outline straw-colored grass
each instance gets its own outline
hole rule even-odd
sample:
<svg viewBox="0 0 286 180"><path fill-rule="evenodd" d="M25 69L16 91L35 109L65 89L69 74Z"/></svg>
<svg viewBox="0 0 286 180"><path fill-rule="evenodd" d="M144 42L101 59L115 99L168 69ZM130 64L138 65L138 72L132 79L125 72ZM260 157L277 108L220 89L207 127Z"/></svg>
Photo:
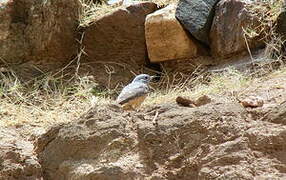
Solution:
<svg viewBox="0 0 286 180"><path fill-rule="evenodd" d="M0 118L1 116L0 126L20 126L25 124L29 124L35 126L41 126L46 127L50 125L68 122L72 121L78 118L86 112L92 107L106 104L115 103L115 98L105 95L109 93L92 93L91 89L96 89L96 84L87 77L79 77L73 82L69 84L55 83L52 77L42 79L34 82L36 85L32 88L25 85L18 81L16 77L12 76L5 76L2 74L0 110ZM196 98L205 95L223 96L227 98L234 98L234 95L253 85L253 78L247 74L243 74L233 69L230 69L223 73L210 75L207 81L204 82L192 81L194 84L186 82L187 86L174 85L170 88L164 89L155 89L146 99L142 106L142 108L159 104L175 103L176 96L187 96L191 98ZM286 68L282 68L268 75L271 78L282 74L286 75ZM265 78L264 76L260 78Z"/></svg>
<svg viewBox="0 0 286 180"><path fill-rule="evenodd" d="M258 36L262 38L266 45L266 54L269 58L279 59L284 58L280 56L282 53L283 48L282 45L285 41L278 33L277 35L276 26L276 21L279 15L283 9L284 1L285 0L256 0L246 6L247 11L254 17L258 19L259 23L259 24L254 26L248 27L244 29L246 40L251 39Z"/></svg>
<svg viewBox="0 0 286 180"><path fill-rule="evenodd" d="M103 16L104 15L114 11L119 8L124 7L122 4L123 3L112 4L114 5L108 5L107 3L97 4L90 0L80 0L82 5L80 19L79 18L80 25L81 27L85 27L89 25L97 19ZM158 6L159 7L167 5L172 3L176 3L179 1L177 0L144 0L146 1L150 1L156 3Z"/></svg>
<svg viewBox="0 0 286 180"><path fill-rule="evenodd" d="M233 92L239 91L247 86L251 83L251 77L246 75L231 68L224 72L219 74L215 74L208 76L209 82L198 82L192 81L196 84L189 84L189 88L188 86L181 87L183 86L177 86L177 88L173 88L156 91L150 94L150 95L146 100L144 104L146 106L151 106L156 104L169 103L174 103L177 96L185 96L190 98L195 99L203 95L227 95L227 96Z"/></svg>

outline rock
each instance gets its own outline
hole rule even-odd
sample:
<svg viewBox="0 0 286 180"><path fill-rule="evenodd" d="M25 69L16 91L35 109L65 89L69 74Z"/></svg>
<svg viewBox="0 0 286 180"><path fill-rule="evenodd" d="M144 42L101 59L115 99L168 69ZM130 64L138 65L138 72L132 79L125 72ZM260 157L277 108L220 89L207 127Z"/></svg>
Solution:
<svg viewBox="0 0 286 180"><path fill-rule="evenodd" d="M176 99L176 103L183 106L188 107L194 107L195 104L196 103L187 97L178 96Z"/></svg>
<svg viewBox="0 0 286 180"><path fill-rule="evenodd" d="M37 151L41 160L44 171L45 178L54 180L77 179L129 179L126 177L134 177L135 172L128 172L126 169L129 162L125 159L124 161L120 158L129 157L128 153L133 146L134 142L126 133L128 130L124 128L126 125L126 118L122 117L122 112L113 111L112 108L103 107L100 109L91 109L86 116L74 122L65 125L55 126L40 138L39 147L36 147ZM124 157L120 155L125 154Z"/></svg>
<svg viewBox="0 0 286 180"><path fill-rule="evenodd" d="M211 44L210 44L212 55L221 58L227 58L231 56L235 55L247 50L246 40L243 29L247 30L252 29L257 27L259 23L258 18L251 14L246 8L246 6L253 2L252 1L244 0L221 0L217 5L210 33ZM264 46L264 44L261 40L262 38L255 34L251 37L246 36L248 45L250 49L260 48Z"/></svg>
<svg viewBox="0 0 286 180"><path fill-rule="evenodd" d="M8 0L0 2L0 51L2 62L9 63L20 63L29 61L50 63L57 62L68 62L77 52L77 43L76 39L77 35L76 31L78 24L80 4L79 0L62 0L56 1L48 0L43 2L35 0L19 0L15 1Z"/></svg>
<svg viewBox="0 0 286 180"><path fill-rule="evenodd" d="M277 105L277 106L273 108L272 107L270 111L263 113L267 115L266 116L264 115L265 116L261 119L263 120L277 124L286 125L286 101L281 104Z"/></svg>
<svg viewBox="0 0 286 180"><path fill-rule="evenodd" d="M236 102L223 97L214 100L203 106L195 108L187 108L174 105L166 104L148 108L142 112L132 113L125 113L112 106L93 108L79 119L75 121L50 131L46 135L48 143L40 143L39 154L45 179L61 180L70 179L132 179L136 178L141 179L225 179L257 179L267 177L271 179L284 179L286 175L286 165L284 155L286 151L285 145L286 135L286 129L283 125L257 120L250 121L246 109ZM155 118L157 123L152 123Z"/></svg>
<svg viewBox="0 0 286 180"><path fill-rule="evenodd" d="M277 32L283 36L285 37L286 33L286 24L285 20L286 18L286 12L284 9L279 15L277 19Z"/></svg>
<svg viewBox="0 0 286 180"><path fill-rule="evenodd" d="M249 137L242 137L217 145L213 146L210 151L213 151L201 159L200 163L203 164L198 175L198 179L244 179L248 180L255 179L285 179L285 173L283 172L285 169L285 165L278 160L278 161L273 160L271 153L264 153L260 151L256 151L250 142ZM260 138L264 136L266 132L259 134L251 134L256 138ZM267 147L272 149L276 143ZM273 153L279 153L280 150L274 150ZM277 134L276 137L284 137ZM253 169L255 169L255 173L253 173ZM232 165L229 165L230 161ZM267 127L270 128L269 124ZM274 168L276 165L277 169Z"/></svg>
<svg viewBox="0 0 286 180"><path fill-rule="evenodd" d="M93 72L98 83L110 88L117 86L121 82L127 83L134 76L131 72L139 73L144 65L148 64L147 57L147 53L145 39L145 33L144 29L145 17L156 10L157 8L156 4L151 2L142 2L126 7L120 8L94 21L90 26L86 28L83 40L84 51L87 53L86 61L94 64ZM110 75L111 81L107 80Z"/></svg>
<svg viewBox="0 0 286 180"><path fill-rule="evenodd" d="M278 16L276 22L277 23L276 30L277 31L279 35L283 37L283 39L286 39L286 5L285 7L286 3L286 1L282 10Z"/></svg>
<svg viewBox="0 0 286 180"><path fill-rule="evenodd" d="M189 32L198 40L206 44L207 46L209 43L209 33L211 26L214 14L214 7L219 0L180 0L178 4L178 6L176 10L176 17L181 23L185 29Z"/></svg>
<svg viewBox="0 0 286 180"><path fill-rule="evenodd" d="M183 59L189 59L198 56L202 48L193 38L189 36L175 17L176 4L171 4L166 7L155 12L151 14L147 15L145 25L145 34L148 53L149 58L151 62L156 62L172 60Z"/></svg>
<svg viewBox="0 0 286 180"><path fill-rule="evenodd" d="M257 96L250 96L246 98L242 100L241 99L241 104L245 107L251 107L253 108L258 107L262 107L264 103L263 99L261 97Z"/></svg>
<svg viewBox="0 0 286 180"><path fill-rule="evenodd" d="M197 99L194 101L187 97L178 96L176 99L176 102L180 105L188 107L190 106L192 107L196 106L200 106L205 105L211 102L211 99L206 95L202 95L204 96L201 96Z"/></svg>
<svg viewBox="0 0 286 180"><path fill-rule="evenodd" d="M201 166L204 164L197 161L212 152L212 148L208 150L207 146L213 146L209 144L220 144L235 139L245 127L241 123L236 123L243 115L243 108L236 104L228 103L226 109L220 105L213 107L208 105L196 108L187 108L181 107L173 108L158 115L157 126L153 126L147 121L139 122L138 132L139 152L144 162L147 172L155 172L159 166L165 170L175 168L177 172L166 172L162 176L174 177L171 179L197 179ZM234 111L231 117L236 117L236 120L230 117L225 119L220 117L226 116L228 107ZM228 126L227 134L223 133ZM208 115L208 119L204 117ZM181 115L176 116L177 113ZM160 109L156 111L160 112Z"/></svg>
<svg viewBox="0 0 286 180"><path fill-rule="evenodd" d="M282 53L284 55L286 51L285 52L286 48L286 42L285 44L286 36L286 2L284 2L284 6L277 18L276 23L276 31L278 35L279 39L280 37L282 41L283 42L280 48L279 46L279 49L273 49L275 50L274 52L276 56L281 56Z"/></svg>
<svg viewBox="0 0 286 180"><path fill-rule="evenodd" d="M204 96L200 96L195 102L196 107L197 106L200 106L208 104L211 102L211 98L210 98L206 95L202 95Z"/></svg>
<svg viewBox="0 0 286 180"><path fill-rule="evenodd" d="M34 145L30 142L22 138L14 129L10 128L5 128L1 127L0 132L0 140L1 138L0 145L0 180L17 180L21 179L42 180L43 178L42 173L41 166L36 155L33 150Z"/></svg>
<svg viewBox="0 0 286 180"><path fill-rule="evenodd" d="M60 125L60 124L55 127L51 127L44 131L45 132L38 135L34 144L35 148L35 152L38 153L42 152L49 142L50 142L55 139L57 134L58 134L59 130L59 129L63 127L63 125Z"/></svg>

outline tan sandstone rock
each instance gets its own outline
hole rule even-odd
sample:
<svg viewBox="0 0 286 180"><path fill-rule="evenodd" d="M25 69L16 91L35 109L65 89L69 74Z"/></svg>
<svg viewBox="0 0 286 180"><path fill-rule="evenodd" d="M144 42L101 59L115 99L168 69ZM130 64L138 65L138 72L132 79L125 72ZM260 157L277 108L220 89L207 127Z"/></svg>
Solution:
<svg viewBox="0 0 286 180"><path fill-rule="evenodd" d="M244 30L252 29L257 27L258 18L252 15L247 11L246 6L253 2L246 0L222 0L216 5L215 15L211 29L210 33L211 45L210 44L212 55L218 57L227 58L244 51L247 51L247 47L244 35ZM257 35L253 35L251 38L247 38L247 42L250 49L254 49L256 48L263 47L263 43L259 40L262 38Z"/></svg>
<svg viewBox="0 0 286 180"><path fill-rule="evenodd" d="M188 35L179 22L175 17L176 5L173 4L146 16L145 29L146 42L148 51L148 55L151 62L156 62L172 60L183 59L190 58L198 56L200 48L193 38Z"/></svg>

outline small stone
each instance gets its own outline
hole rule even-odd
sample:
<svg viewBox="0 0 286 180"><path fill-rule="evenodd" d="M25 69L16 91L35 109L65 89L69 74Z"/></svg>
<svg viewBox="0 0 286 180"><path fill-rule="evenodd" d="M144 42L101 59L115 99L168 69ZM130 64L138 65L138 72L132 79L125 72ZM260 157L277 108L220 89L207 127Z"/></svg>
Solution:
<svg viewBox="0 0 286 180"><path fill-rule="evenodd" d="M261 97L257 96L251 96L249 97L248 97L242 100L241 103L244 107L251 107L253 108L258 107L262 107L264 103L263 99Z"/></svg>
<svg viewBox="0 0 286 180"><path fill-rule="evenodd" d="M207 104L211 102L211 99L206 95L204 95L200 97L195 101L195 105L197 106L201 106Z"/></svg>
<svg viewBox="0 0 286 180"><path fill-rule="evenodd" d="M194 107L195 106L195 102L186 97L178 96L176 99L177 104L182 105L180 106L190 107Z"/></svg>

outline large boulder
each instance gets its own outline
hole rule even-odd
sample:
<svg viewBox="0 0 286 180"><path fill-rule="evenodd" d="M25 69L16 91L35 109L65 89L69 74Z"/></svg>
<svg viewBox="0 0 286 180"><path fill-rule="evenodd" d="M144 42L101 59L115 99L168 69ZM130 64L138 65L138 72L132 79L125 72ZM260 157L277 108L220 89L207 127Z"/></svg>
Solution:
<svg viewBox="0 0 286 180"><path fill-rule="evenodd" d="M41 166L35 153L34 152L34 147L32 143L26 140L12 128L5 128L1 127L0 132L0 180L17 180L21 179L26 180L30 179L31 180L42 180L42 171Z"/></svg>
<svg viewBox="0 0 286 180"><path fill-rule="evenodd" d="M220 0L180 0L176 11L176 17L181 23L185 29L189 32L198 40L208 45L209 43L209 33L213 18L214 14L214 8L215 4Z"/></svg>
<svg viewBox="0 0 286 180"><path fill-rule="evenodd" d="M148 57L146 47L144 26L145 22L145 16L157 10L157 4L150 2L141 2L125 7L119 8L114 11L99 18L93 22L90 26L86 28L83 40L84 51L87 53L87 61L94 66L93 72L97 81L101 84L109 88L114 87L120 82L127 82L134 76L131 72L140 73L142 67L148 63Z"/></svg>
<svg viewBox="0 0 286 180"><path fill-rule="evenodd" d="M150 107L138 112L124 112L114 105L102 106L93 108L78 120L60 127L58 126L40 139L48 143L40 143L39 154L42 164L45 179L61 180L70 179L178 179L256 179L286 179L286 165L285 158L286 148L285 144L286 136L285 116L284 105L276 104L276 108L281 110L272 117L264 112L265 108L250 113L251 109L246 109L239 103L225 97L211 96L211 103L202 106L191 108L181 107L175 104L163 104ZM276 89L270 96L271 103L285 96L285 91ZM277 97L277 91L281 95ZM262 88L266 89L263 83Z"/></svg>
<svg viewBox="0 0 286 180"><path fill-rule="evenodd" d="M110 106L108 107L104 106L92 109L80 119L70 124L52 127L49 131L41 137L39 143L37 143L37 151L41 160L44 171L45 179L50 180L87 179L131 179L140 175L131 169L136 168L136 163L132 163L133 156L130 150L134 148L135 141L131 138L130 127L127 126L131 119L118 108Z"/></svg>
<svg viewBox="0 0 286 180"><path fill-rule="evenodd" d="M250 5L251 1L245 0L221 0L216 7L215 15L211 29L210 33L211 45L211 49L212 55L221 58L227 58L240 53L247 50L247 48L254 49L259 48L265 46L261 40L263 38L258 35L260 34L255 34L249 35L244 32L253 32L255 28L259 26L258 17L257 17L248 11L246 7Z"/></svg>
<svg viewBox="0 0 286 180"><path fill-rule="evenodd" d="M76 32L78 24L79 14L81 5L78 0L60 0L56 1L52 0L43 1L33 0L19 0L15 1L11 0L6 0L4 1L0 1L0 45L1 63L20 63L30 61L42 61L51 63L52 62L66 62L71 59L71 57L77 53L77 43L76 38L77 34Z"/></svg>
<svg viewBox="0 0 286 180"><path fill-rule="evenodd" d="M151 14L146 17L145 27L146 45L147 43L148 54L151 62L156 62L172 60L183 59L189 59L198 56L202 48L193 38L189 36L175 17L176 5L172 4Z"/></svg>

